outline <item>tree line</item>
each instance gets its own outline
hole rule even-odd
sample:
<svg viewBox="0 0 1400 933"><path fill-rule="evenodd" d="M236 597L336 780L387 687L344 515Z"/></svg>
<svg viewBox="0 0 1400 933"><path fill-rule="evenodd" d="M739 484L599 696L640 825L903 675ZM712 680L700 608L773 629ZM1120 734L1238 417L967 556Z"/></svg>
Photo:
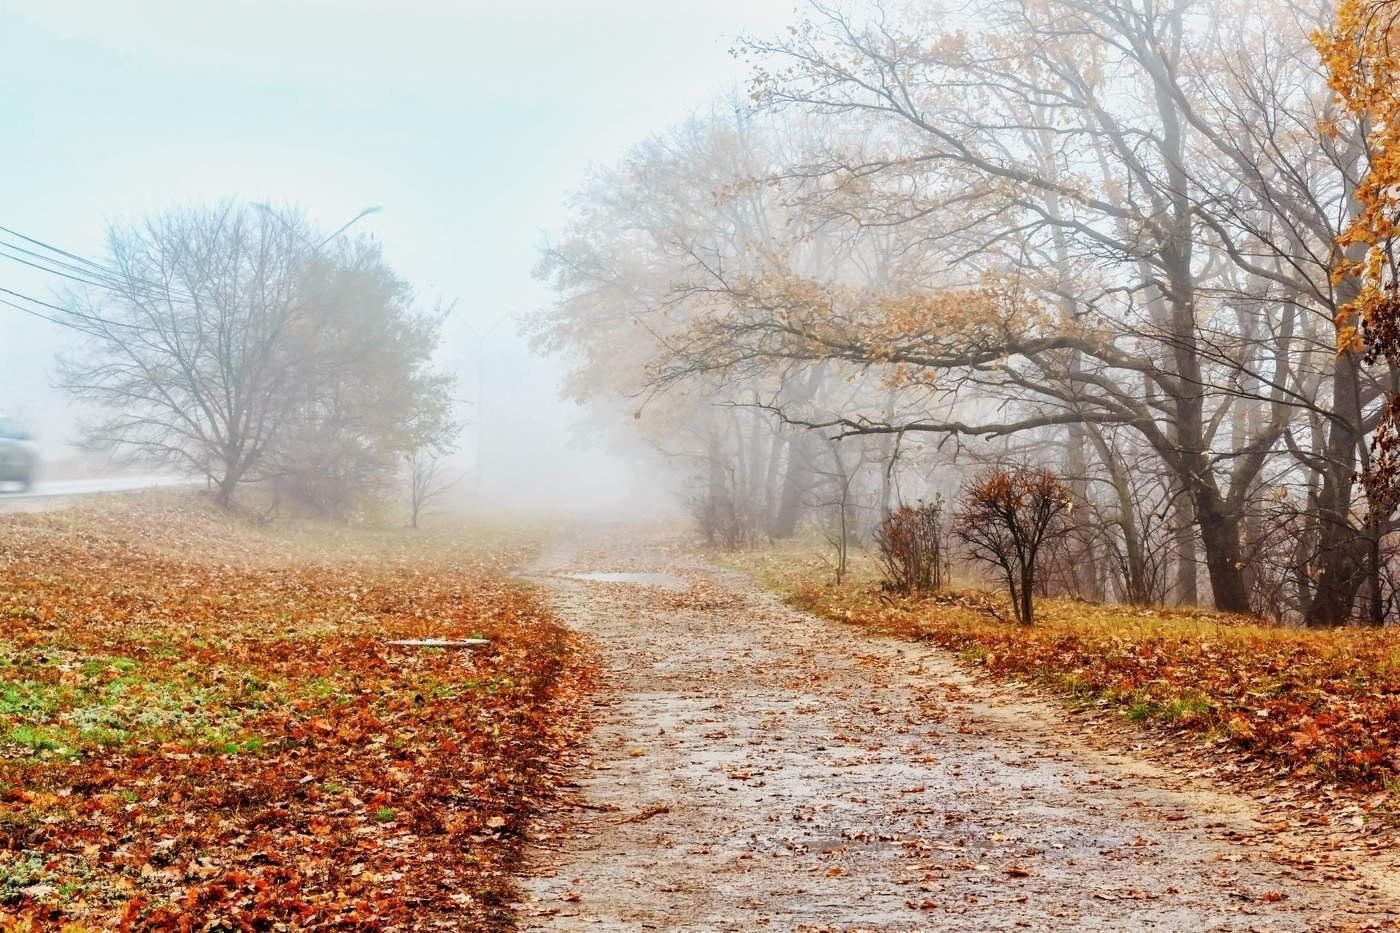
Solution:
<svg viewBox="0 0 1400 933"><path fill-rule="evenodd" d="M1274 0L978 0L908 4L814 0L782 37L743 39L734 51L752 65L751 93L643 143L577 193L572 222L546 250L539 270L559 297L536 321L539 345L571 355L578 398L628 400L645 437L690 468L697 515L712 539L736 546L757 535L789 536L805 514L872 530L903 500L953 493L963 470L990 462L1038 463L1064 478L1076 518L1048 572L1058 589L1093 599L1209 605L1325 626L1384 620L1398 597L1391 401L1397 389L1391 241L1397 208L1394 0Z"/></svg>

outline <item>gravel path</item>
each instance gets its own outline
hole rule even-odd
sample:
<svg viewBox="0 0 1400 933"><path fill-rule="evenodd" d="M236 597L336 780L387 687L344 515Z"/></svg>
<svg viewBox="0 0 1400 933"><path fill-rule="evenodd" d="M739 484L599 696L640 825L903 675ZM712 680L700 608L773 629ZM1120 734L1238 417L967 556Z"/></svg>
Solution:
<svg viewBox="0 0 1400 933"><path fill-rule="evenodd" d="M922 930L1077 929L1260 930L1393 928L1398 914L1392 877L1338 853L1267 832L1259 803L1133 757L1096 750L1058 710L1010 688L992 687L960 671L944 653L914 643L865 637L851 629L795 612L739 575L699 566L677 550L612 529L612 545L596 540L563 543L535 569L565 620L597 644L609 686L597 703L595 731L570 768L575 784L539 828L519 919L525 930Z"/></svg>

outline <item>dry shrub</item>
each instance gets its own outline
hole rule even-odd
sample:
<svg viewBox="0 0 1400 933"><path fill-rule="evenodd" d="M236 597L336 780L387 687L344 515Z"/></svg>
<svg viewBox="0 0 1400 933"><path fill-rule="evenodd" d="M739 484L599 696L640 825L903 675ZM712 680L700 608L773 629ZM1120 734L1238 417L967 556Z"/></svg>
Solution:
<svg viewBox="0 0 1400 933"><path fill-rule="evenodd" d="M691 500L691 511L707 546L727 551L741 550L751 545L756 537L754 518L730 489L724 488L717 490L708 490L706 494Z"/></svg>
<svg viewBox="0 0 1400 933"><path fill-rule="evenodd" d="M943 508L942 499L902 506L888 513L874 534L885 588L903 594L940 591L948 578L947 550L944 546Z"/></svg>
<svg viewBox="0 0 1400 933"><path fill-rule="evenodd" d="M966 548L971 559L996 566L1006 583L1017 621L1026 625L1033 622L1037 561L1044 546L1068 533L1070 529L1067 519L1072 501L1070 490L1048 469L1020 465L1011 467L992 467L982 472L964 487L962 503L953 531Z"/></svg>

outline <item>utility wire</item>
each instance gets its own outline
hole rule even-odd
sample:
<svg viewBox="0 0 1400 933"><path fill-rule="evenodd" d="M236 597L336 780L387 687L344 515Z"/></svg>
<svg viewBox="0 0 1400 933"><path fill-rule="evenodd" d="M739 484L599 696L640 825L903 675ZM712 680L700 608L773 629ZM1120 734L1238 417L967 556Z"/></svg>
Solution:
<svg viewBox="0 0 1400 933"><path fill-rule="evenodd" d="M19 238L25 241L78 262L82 264L100 269L104 268L94 261L31 237L7 227L0 226L0 231Z"/></svg>
<svg viewBox="0 0 1400 933"><path fill-rule="evenodd" d="M87 327L40 312L4 298L0 298L0 305L6 306L25 314L51 323L61 327L88 334L96 333Z"/></svg>
<svg viewBox="0 0 1400 933"><path fill-rule="evenodd" d="M149 291L132 287L135 283L123 282L99 276L88 277L80 270L77 275L61 268L54 268L48 263L55 262L40 255L37 262L9 253L6 249L23 249L0 239L0 259L7 259L70 281L122 295L156 302L165 301L181 304L192 304L195 300L172 293Z"/></svg>
<svg viewBox="0 0 1400 933"><path fill-rule="evenodd" d="M0 258L7 259L38 270L72 281L88 286L110 290L118 289L118 284L109 280L100 280L87 278L57 269L11 254L3 248L9 246L4 241L0 239Z"/></svg>
<svg viewBox="0 0 1400 933"><path fill-rule="evenodd" d="M71 322L67 322L57 318L47 315L4 298L0 298L0 305L4 305L31 316L65 327L72 327Z"/></svg>
<svg viewBox="0 0 1400 933"><path fill-rule="evenodd" d="M114 284L125 284L114 274L106 272L95 272L88 267L80 264L66 261L10 242L0 236L0 247L23 254L42 264L44 270L64 277L73 278L86 284L99 284L103 287ZM32 263L11 255L11 259L28 264ZM86 277L96 277L101 283L93 283Z"/></svg>
<svg viewBox="0 0 1400 933"><path fill-rule="evenodd" d="M72 262L66 262L0 239L0 245L25 254L57 268L44 268L45 271L89 285L115 291L130 290L134 285L148 291L147 297L173 299L188 302L195 301L193 296L185 292L171 289L169 285L149 280L120 271L59 247L1 225L0 231ZM4 257L30 265L34 264L13 256ZM81 276L96 278L101 282L93 282Z"/></svg>
<svg viewBox="0 0 1400 933"><path fill-rule="evenodd" d="M0 231L53 254L49 255L0 239L0 257L81 284L114 292L130 294L134 291L143 298L196 303L197 299L191 294L171 290L168 285L133 276L0 224ZM72 323L73 318L104 326L143 330L141 326L107 319L62 307L0 286L0 292L64 315L68 320L58 318L2 298L0 303L30 315L59 325L86 332L85 328ZM318 251L364 217L378 212L380 207L365 208L314 247ZM132 286L139 286L150 291L138 291Z"/></svg>
<svg viewBox="0 0 1400 933"><path fill-rule="evenodd" d="M125 274L79 255L1 225L0 232L48 251L49 255L0 238L0 257L40 271L88 286L118 293L135 293L145 298L191 302L193 297L170 291L168 287ZM137 331L145 329L139 325L109 319L64 307L8 288L0 287L0 292L28 305L0 297L0 304L25 314L65 328L93 335L102 334L97 328L119 328Z"/></svg>
<svg viewBox="0 0 1400 933"><path fill-rule="evenodd" d="M164 293L169 290L166 285L130 275L77 254L4 226L0 224L0 231L85 266L117 281L134 281Z"/></svg>
<svg viewBox="0 0 1400 933"><path fill-rule="evenodd" d="M89 322L107 327L117 327L140 331L146 329L139 325L107 319L94 315L65 308L1 286L0 292L53 311L57 312L70 318ZM0 298L6 304L33 316L73 329L81 331L85 329L69 321L54 318L48 315Z"/></svg>

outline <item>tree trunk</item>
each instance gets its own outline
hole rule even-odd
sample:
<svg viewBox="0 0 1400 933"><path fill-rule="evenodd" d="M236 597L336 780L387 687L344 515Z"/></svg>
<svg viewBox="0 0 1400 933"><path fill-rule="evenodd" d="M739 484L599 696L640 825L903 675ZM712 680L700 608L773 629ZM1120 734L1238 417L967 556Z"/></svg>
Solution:
<svg viewBox="0 0 1400 933"><path fill-rule="evenodd" d="M1334 402L1329 428L1316 510L1319 529L1314 592L1303 621L1310 627L1327 627L1345 624L1351 617L1356 595L1368 575L1371 542L1365 530L1354 526L1351 514L1358 449L1362 434L1353 419L1360 410L1360 361L1357 352L1337 353L1333 368Z"/></svg>
<svg viewBox="0 0 1400 933"><path fill-rule="evenodd" d="M1141 532L1138 526L1132 487L1127 469L1120 458L1116 456L1096 426L1087 425L1086 436L1093 445L1104 468L1108 471L1116 502L1117 524L1123 537L1125 564L1124 597L1132 605L1149 605L1152 599L1148 577L1146 552Z"/></svg>
<svg viewBox="0 0 1400 933"><path fill-rule="evenodd" d="M787 448L787 467L780 499L769 534L775 538L789 538L794 534L801 518L803 496L809 486L812 470L813 457L809 431L803 430L791 436ZM824 365L818 365L811 370L806 381L793 396L793 401L804 402L815 398L824 377Z"/></svg>
<svg viewBox="0 0 1400 933"><path fill-rule="evenodd" d="M1026 625L1034 624L1034 566L1029 561L1023 566L1021 574L1020 603L1018 610L1019 622Z"/></svg>
<svg viewBox="0 0 1400 933"><path fill-rule="evenodd" d="M892 510L894 486L893 482L895 441L891 438L886 438L881 441L879 463L881 469L880 482L878 494L878 513L873 519L877 527Z"/></svg>
<svg viewBox="0 0 1400 933"><path fill-rule="evenodd" d="M1313 596L1307 608L1304 620L1309 627L1329 627L1343 625L1350 619L1357 594L1366 578L1370 544L1359 530L1351 526L1346 513L1339 513L1329 503L1318 510L1320 529Z"/></svg>
<svg viewBox="0 0 1400 933"><path fill-rule="evenodd" d="M791 438L788 445L788 461L780 500L770 533L772 537L780 539L790 538L795 534L802 512L802 496L807 490L811 476L810 447L806 433L801 433Z"/></svg>
<svg viewBox="0 0 1400 933"><path fill-rule="evenodd" d="M716 426L711 420L707 427L707 478L706 501L704 505L705 521L705 533L707 541L711 545L727 543L723 530L726 522L726 486L724 473L723 454Z"/></svg>
<svg viewBox="0 0 1400 933"><path fill-rule="evenodd" d="M1198 562L1195 529L1196 516L1190 496L1183 491L1178 491L1173 508L1172 535L1176 559L1174 593L1176 605L1195 606L1200 604L1198 577Z"/></svg>
<svg viewBox="0 0 1400 933"><path fill-rule="evenodd" d="M1221 611L1247 613L1251 609L1240 545L1240 516L1224 509L1218 493L1203 484L1199 484L1194 496L1197 523L1200 529L1214 606Z"/></svg>
<svg viewBox="0 0 1400 933"><path fill-rule="evenodd" d="M215 501L221 508L229 508L232 503L233 496L240 481L243 473L236 462L225 464L223 474L216 483Z"/></svg>
<svg viewBox="0 0 1400 933"><path fill-rule="evenodd" d="M1223 611L1248 612L1250 607L1241 552L1239 512L1227 506L1213 475L1205 413L1205 384L1196 317L1196 271L1193 266L1195 239L1193 216L1198 208L1190 197L1191 181L1187 174L1187 135L1171 88L1158 81L1153 87L1162 121L1160 146L1167 159L1167 179L1171 205L1167 233L1158 251L1163 283L1175 384L1170 390L1174 410L1175 448L1168 457L1178 478L1191 496L1205 556L1215 607ZM1238 482L1249 483L1253 477L1241 476Z"/></svg>
<svg viewBox="0 0 1400 933"><path fill-rule="evenodd" d="M766 478L766 465L764 458L763 429L764 425L762 416L755 412L750 414L751 421L748 444L748 455L749 467L747 489L748 510L755 529L760 527L765 489L763 485Z"/></svg>
<svg viewBox="0 0 1400 933"><path fill-rule="evenodd" d="M1102 602L1104 598L1098 571L1097 550L1094 537L1074 535L1069 539L1068 548L1071 564L1070 570L1076 596L1094 602ZM1067 448L1067 470L1070 490L1077 502L1088 503L1089 497L1088 464L1085 455L1085 447L1088 442L1086 425L1069 425Z"/></svg>
<svg viewBox="0 0 1400 933"><path fill-rule="evenodd" d="M770 535L774 528L776 510L781 494L779 479L785 454L790 449L790 439L782 429L775 429L771 438L765 468L763 495L763 527Z"/></svg>

